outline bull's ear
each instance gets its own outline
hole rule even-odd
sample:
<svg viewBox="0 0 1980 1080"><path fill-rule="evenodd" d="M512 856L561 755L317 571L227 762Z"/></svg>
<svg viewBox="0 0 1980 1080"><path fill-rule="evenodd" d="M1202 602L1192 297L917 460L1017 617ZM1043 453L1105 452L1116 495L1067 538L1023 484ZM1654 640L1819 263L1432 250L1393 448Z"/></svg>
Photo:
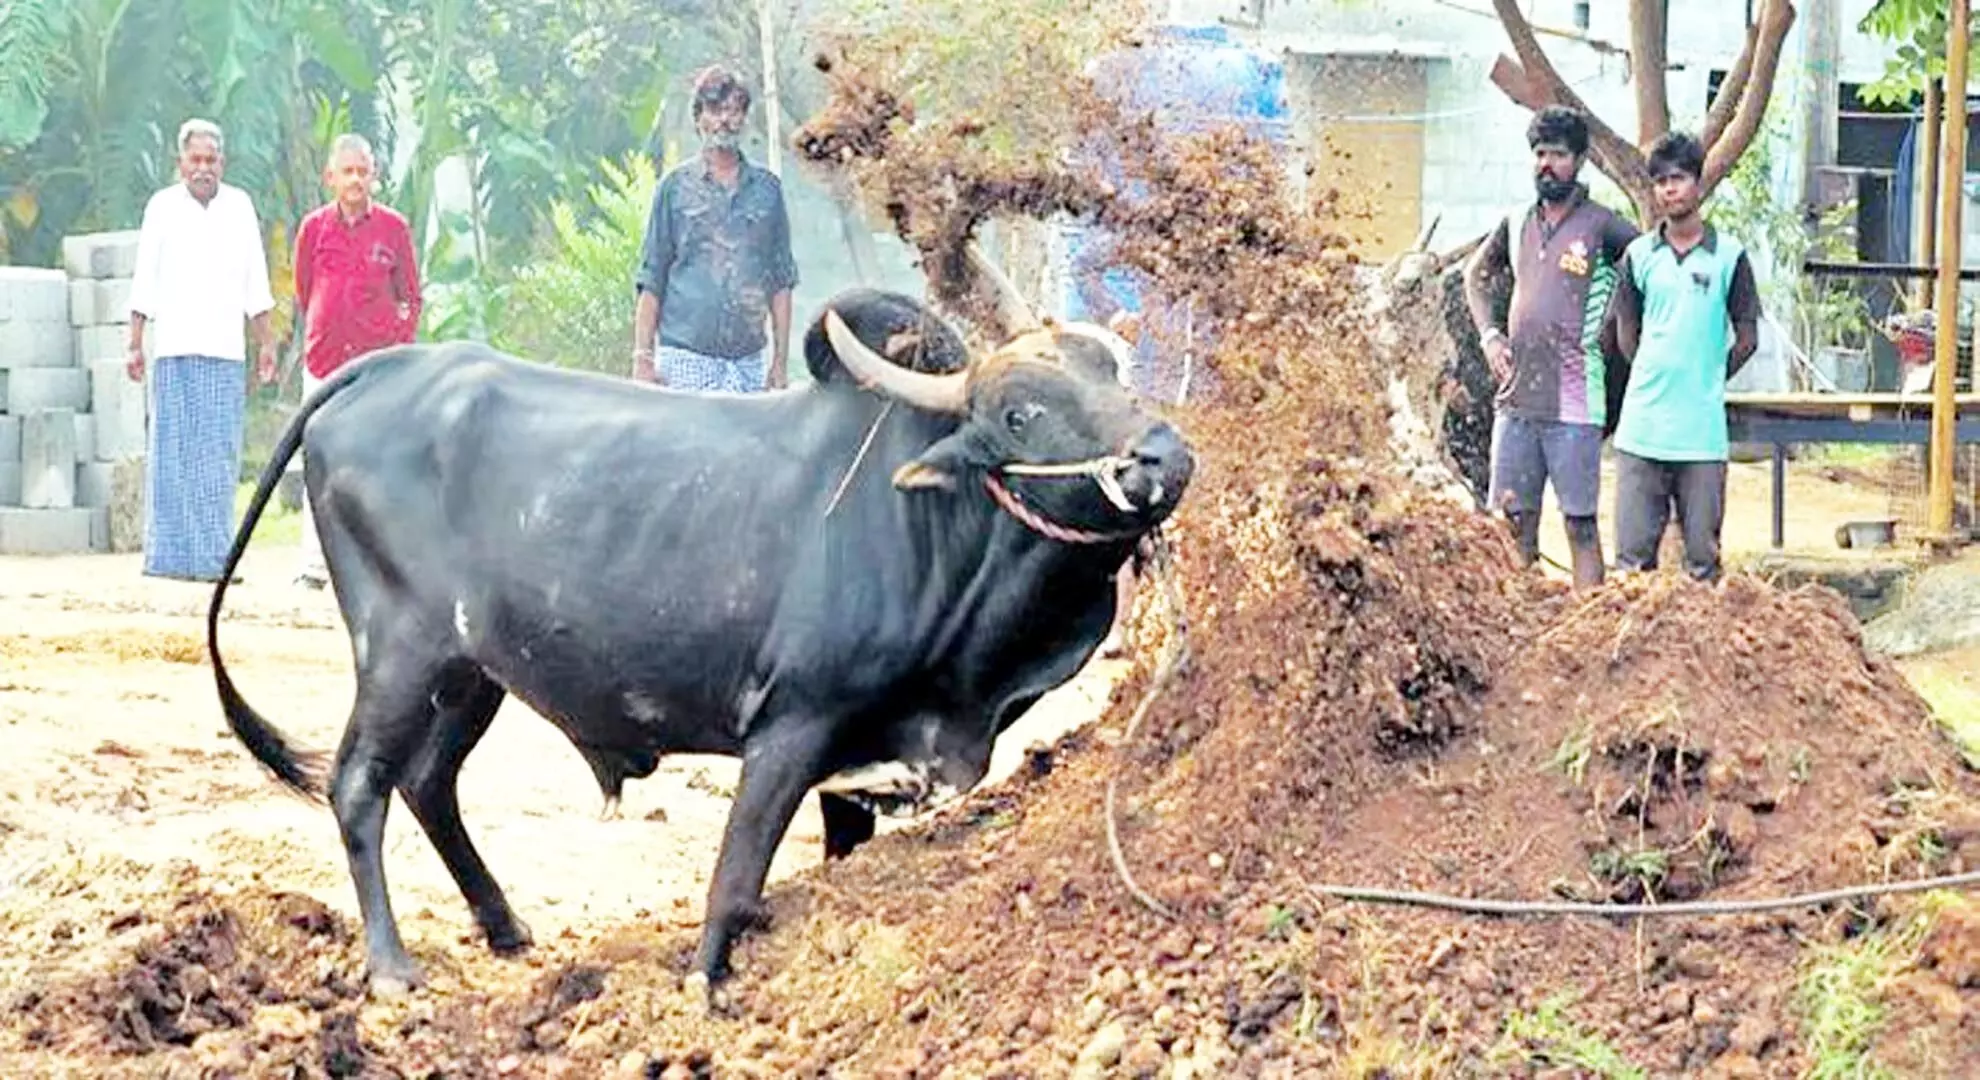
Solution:
<svg viewBox="0 0 1980 1080"><path fill-rule="evenodd" d="M938 489L948 491L955 490L964 475L973 469L982 467L973 440L966 429L954 433L936 442L918 458L900 467L893 475L892 482L898 490Z"/></svg>

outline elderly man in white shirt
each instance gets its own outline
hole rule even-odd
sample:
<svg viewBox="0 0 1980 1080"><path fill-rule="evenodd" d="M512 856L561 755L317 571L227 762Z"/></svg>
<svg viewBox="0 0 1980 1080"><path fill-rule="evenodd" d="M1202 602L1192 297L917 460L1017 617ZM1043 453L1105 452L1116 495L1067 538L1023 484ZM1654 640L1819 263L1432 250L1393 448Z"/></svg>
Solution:
<svg viewBox="0 0 1980 1080"><path fill-rule="evenodd" d="M223 182L223 132L212 122L194 119L180 127L177 142L180 183L154 193L144 210L132 289L128 373L137 382L146 376L145 331L150 325L156 357L151 371L151 417L147 461L148 509L144 541L146 575L213 582L222 574L232 537L234 500L242 449L246 390L244 320L250 320L259 349L258 374L264 383L274 379L276 346L269 316L274 305L258 217L248 194Z"/></svg>

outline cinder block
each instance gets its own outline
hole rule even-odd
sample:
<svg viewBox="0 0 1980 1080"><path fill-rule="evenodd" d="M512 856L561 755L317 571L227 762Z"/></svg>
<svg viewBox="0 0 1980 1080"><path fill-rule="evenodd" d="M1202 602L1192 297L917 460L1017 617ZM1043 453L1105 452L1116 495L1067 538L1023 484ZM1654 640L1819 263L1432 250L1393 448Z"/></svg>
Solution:
<svg viewBox="0 0 1980 1080"><path fill-rule="evenodd" d="M36 411L22 416L22 486L21 505L28 508L43 509L66 509L76 506L76 430L73 411L65 409Z"/></svg>
<svg viewBox="0 0 1980 1080"><path fill-rule="evenodd" d="M143 455L146 451L147 392L144 384L129 379L123 360L100 360L90 365L91 411L94 417L93 457L100 461L114 461L127 457Z"/></svg>
<svg viewBox="0 0 1980 1080"><path fill-rule="evenodd" d="M108 508L89 508L89 550L93 553L107 553L111 551L110 515Z"/></svg>
<svg viewBox="0 0 1980 1080"><path fill-rule="evenodd" d="M0 555L85 553L90 551L92 511L87 509L36 509L8 507L0 509Z"/></svg>
<svg viewBox="0 0 1980 1080"><path fill-rule="evenodd" d="M64 269L70 277L96 279L127 278L135 275L138 235L136 230L123 231L69 236L63 240Z"/></svg>
<svg viewBox="0 0 1980 1080"><path fill-rule="evenodd" d="M0 415L0 463L18 463L21 455L21 421L18 416Z"/></svg>
<svg viewBox="0 0 1980 1080"><path fill-rule="evenodd" d="M77 462L81 463L95 460L95 419L92 413L79 412L74 414Z"/></svg>
<svg viewBox="0 0 1980 1080"><path fill-rule="evenodd" d="M58 368L73 366L75 359L71 337L72 331L63 323L8 321L0 323L0 369Z"/></svg>
<svg viewBox="0 0 1980 1080"><path fill-rule="evenodd" d="M0 507L17 506L20 500L21 490L21 469L18 462L0 462Z"/></svg>
<svg viewBox="0 0 1980 1080"><path fill-rule="evenodd" d="M68 321L73 327L82 328L100 325L127 324L130 320L131 278L117 278L108 280L75 279L68 281Z"/></svg>
<svg viewBox="0 0 1980 1080"><path fill-rule="evenodd" d="M75 338L75 356L84 364L106 359L128 357L129 333L128 319L124 325L103 325L83 327L72 331Z"/></svg>
<svg viewBox="0 0 1980 1080"><path fill-rule="evenodd" d="M7 371L0 369L0 413L5 413L8 409L8 390L9 376Z"/></svg>
<svg viewBox="0 0 1980 1080"><path fill-rule="evenodd" d="M91 509L108 508L111 504L115 466L109 463L82 460L76 467L76 487L75 505Z"/></svg>
<svg viewBox="0 0 1980 1080"><path fill-rule="evenodd" d="M145 489L146 469L143 457L131 457L112 463L111 501L108 510L111 551L122 553L142 550L145 522Z"/></svg>
<svg viewBox="0 0 1980 1080"><path fill-rule="evenodd" d="M75 365L81 367L88 367L98 361L114 359L121 363L128 361L129 326L127 322L106 324L96 327L72 328L70 332L75 352ZM143 345L148 359L156 359L156 324L148 322L143 333ZM102 333L90 333L85 337L85 331L105 331Z"/></svg>
<svg viewBox="0 0 1980 1080"><path fill-rule="evenodd" d="M0 322L68 323L68 280L61 270L26 267L0 266Z"/></svg>
<svg viewBox="0 0 1980 1080"><path fill-rule="evenodd" d="M8 412L21 415L53 409L66 409L79 412L88 410L92 392L90 372L75 368L28 368L11 371L8 383Z"/></svg>

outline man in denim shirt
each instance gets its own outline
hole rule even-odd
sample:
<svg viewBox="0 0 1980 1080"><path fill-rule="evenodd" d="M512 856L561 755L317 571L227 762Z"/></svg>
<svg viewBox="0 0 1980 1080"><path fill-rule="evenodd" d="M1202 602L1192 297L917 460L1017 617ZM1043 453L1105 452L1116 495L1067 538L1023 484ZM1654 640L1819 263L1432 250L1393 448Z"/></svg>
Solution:
<svg viewBox="0 0 1980 1080"><path fill-rule="evenodd" d="M775 175L743 158L738 139L752 98L737 76L718 67L706 70L696 79L692 109L704 152L668 175L656 191L635 281L638 294L635 318L633 377L684 389L750 392L787 385L792 291L798 280L781 183Z"/></svg>

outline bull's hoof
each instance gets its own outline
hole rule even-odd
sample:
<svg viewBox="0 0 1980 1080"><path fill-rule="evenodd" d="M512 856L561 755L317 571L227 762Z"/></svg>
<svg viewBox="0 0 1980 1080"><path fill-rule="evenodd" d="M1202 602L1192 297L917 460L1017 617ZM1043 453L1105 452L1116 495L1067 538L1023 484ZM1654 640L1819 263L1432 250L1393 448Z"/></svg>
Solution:
<svg viewBox="0 0 1980 1080"><path fill-rule="evenodd" d="M499 956L514 956L528 951L533 945L533 935L527 926L519 920L512 919L507 926L493 929L485 929L489 950Z"/></svg>
<svg viewBox="0 0 1980 1080"><path fill-rule="evenodd" d="M617 796L606 796L598 820L607 822L619 820L621 816L621 799Z"/></svg>
<svg viewBox="0 0 1980 1080"><path fill-rule="evenodd" d="M394 1000L403 998L422 985L423 981L417 969L409 965L401 969L374 971L368 976L369 995L375 1000Z"/></svg>
<svg viewBox="0 0 1980 1080"><path fill-rule="evenodd" d="M705 972L697 971L686 976L683 983L683 991L693 1005L699 1008L706 1015L711 1017L728 1015L733 1009L732 995L721 984L713 983Z"/></svg>

